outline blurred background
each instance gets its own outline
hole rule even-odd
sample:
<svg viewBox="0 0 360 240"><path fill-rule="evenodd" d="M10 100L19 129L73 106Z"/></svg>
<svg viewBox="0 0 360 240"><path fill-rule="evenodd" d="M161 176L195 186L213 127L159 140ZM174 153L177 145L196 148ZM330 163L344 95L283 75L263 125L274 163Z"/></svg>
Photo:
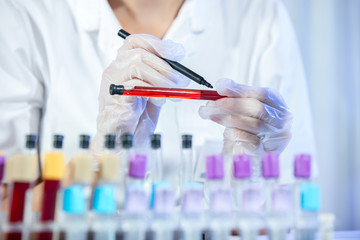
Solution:
<svg viewBox="0 0 360 240"><path fill-rule="evenodd" d="M360 224L360 0L283 0L292 19L302 53L310 93L320 173L318 180L322 187L322 207L323 211L335 213L337 218L336 223L336 230L360 230Z"/></svg>

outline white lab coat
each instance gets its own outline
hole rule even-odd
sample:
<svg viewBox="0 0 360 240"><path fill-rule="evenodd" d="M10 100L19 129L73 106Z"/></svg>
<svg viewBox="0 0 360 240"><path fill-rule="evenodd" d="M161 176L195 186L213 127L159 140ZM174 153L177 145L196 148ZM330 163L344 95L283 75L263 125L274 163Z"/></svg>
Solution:
<svg viewBox="0 0 360 240"><path fill-rule="evenodd" d="M64 147L69 160L78 147L78 135L86 133L95 136L98 107L97 100L102 73L115 57L117 50L124 41L116 35L121 27L106 0L71 0L49 1L44 0L32 1L10 0L0 2L0 63L0 133L0 147L7 155L24 148L24 136L29 133L40 133L40 148L42 152L51 149L53 133L65 134ZM282 180L287 182L292 179L292 163L294 154L303 152L315 154L314 142L306 81L298 47L294 32L284 6L277 0L186 0L164 39L171 39L184 45L187 54L181 63L203 76L214 86L217 79L225 77L247 85L275 88L280 91L294 116L291 141L281 156ZM203 120L198 115L198 107L206 102L185 100L180 102L168 101L162 108L156 132L163 134L163 147L167 179L176 179L176 172L180 159L180 134L185 133L194 134L194 146L202 146L205 140L222 140L223 127L209 120ZM188 88L202 88L197 84L192 82Z"/></svg>

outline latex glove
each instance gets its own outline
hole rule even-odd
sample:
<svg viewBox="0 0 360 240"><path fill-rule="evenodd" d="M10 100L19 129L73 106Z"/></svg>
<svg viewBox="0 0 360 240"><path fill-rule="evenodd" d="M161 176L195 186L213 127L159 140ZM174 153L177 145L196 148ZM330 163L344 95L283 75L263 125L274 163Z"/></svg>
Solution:
<svg viewBox="0 0 360 240"><path fill-rule="evenodd" d="M264 152L274 151L281 153L288 143L291 137L290 131L292 119L292 115L289 111L283 99L277 91L267 88L252 87L235 83L235 82L229 79L219 79L216 84L216 89L220 95L224 95L229 97L207 102L206 106L201 106L199 110L200 116L204 119L209 119L222 125L225 126L224 137L224 154L234 154L242 152L259 156Z"/></svg>
<svg viewBox="0 0 360 240"><path fill-rule="evenodd" d="M100 152L103 146L103 137L107 134L114 134L130 133L134 134L134 139L135 143L142 144L141 140L147 141L150 135L155 129L158 118L161 105L165 103L165 99L148 98L129 96L118 96L109 94L109 88L110 84L120 84L128 88L136 86L173 87L184 87L188 85L190 80L171 68L160 56L171 60L178 61L182 59L185 53L183 46L168 40L161 40L153 36L145 34L135 34L126 38L123 45L119 50L116 58L104 72L102 78L99 96L99 111L97 119L97 133L92 144L92 148L95 153Z"/></svg>

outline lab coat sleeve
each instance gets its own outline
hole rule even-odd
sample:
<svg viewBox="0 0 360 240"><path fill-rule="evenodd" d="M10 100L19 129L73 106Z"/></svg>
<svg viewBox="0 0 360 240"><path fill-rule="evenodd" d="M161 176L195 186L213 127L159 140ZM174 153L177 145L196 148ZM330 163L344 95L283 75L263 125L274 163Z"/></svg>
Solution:
<svg viewBox="0 0 360 240"><path fill-rule="evenodd" d="M12 1L1 1L0 6L0 15L1 17L0 26L0 106L1 117L0 118L0 149L7 155L12 154L24 148L25 142L25 135L32 133L39 134L39 125L44 93L43 86L39 72L34 62L31 47L31 34L28 30L29 22L26 22L26 16L23 12L19 11L18 6Z"/></svg>
<svg viewBox="0 0 360 240"><path fill-rule="evenodd" d="M313 178L317 173L316 154L309 97L306 79L299 49L294 31L289 17L285 8L281 2L276 0L272 0L267 3L271 5L264 12L264 17L266 21L264 28L260 30L258 34L263 40L264 49L258 56L258 62L254 77L254 85L275 88L281 93L293 115L292 130L292 137L288 145L281 155L281 174L283 182L293 181L293 162L295 154L304 153L308 153L313 156L312 173Z"/></svg>

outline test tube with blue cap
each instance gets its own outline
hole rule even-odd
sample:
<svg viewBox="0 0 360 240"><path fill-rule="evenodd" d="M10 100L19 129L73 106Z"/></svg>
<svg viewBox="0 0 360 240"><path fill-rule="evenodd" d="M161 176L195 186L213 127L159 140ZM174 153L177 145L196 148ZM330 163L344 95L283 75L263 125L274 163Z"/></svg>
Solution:
<svg viewBox="0 0 360 240"><path fill-rule="evenodd" d="M316 232L319 226L318 217L318 212L320 208L320 189L318 185L313 183L303 183L300 188L300 192L301 200L300 199L301 210L300 214L297 216L295 226L295 240L310 239L316 239Z"/></svg>
<svg viewBox="0 0 360 240"><path fill-rule="evenodd" d="M119 232L119 224L117 216L117 212L119 204L118 201L118 194L117 192L123 190L118 186L121 176L119 169L121 164L119 159L115 153L115 135L110 134L105 136L105 149L103 154L100 158L99 180L94 189L92 205L92 210L94 217L91 228L91 231L93 235L93 239L99 240L102 239L114 239Z"/></svg>
<svg viewBox="0 0 360 240"><path fill-rule="evenodd" d="M294 200L295 214L299 214L300 210L301 210L300 197L300 192L301 184L305 183L310 182L311 174L311 161L312 159L310 154L301 153L303 154L298 154L295 156L294 163L294 176L296 180L294 186L293 192L294 196L293 195Z"/></svg>
<svg viewBox="0 0 360 240"><path fill-rule="evenodd" d="M63 206L64 218L62 222L63 228L65 235L65 239L87 239L88 225L88 214L91 191L91 187L90 186L93 179L93 158L89 151L90 137L89 135L80 135L80 141L79 145L80 147L78 153L74 155L70 163L70 169L72 178L69 186L64 189L63 194Z"/></svg>
<svg viewBox="0 0 360 240"><path fill-rule="evenodd" d="M120 157L115 148L116 146L116 135L112 134L108 134L105 136L104 149L102 153L99 157L99 183L109 184L114 186L117 209L121 209L123 207L125 187L125 182L126 176L125 176L127 165L127 157Z"/></svg>
<svg viewBox="0 0 360 240"><path fill-rule="evenodd" d="M297 180L295 187L295 193L294 197L296 198L295 204L295 239L314 239L316 231L319 225L317 217L320 206L320 188L317 184L310 182L311 172L311 155L307 154L299 154L295 156L294 169L294 174Z"/></svg>

